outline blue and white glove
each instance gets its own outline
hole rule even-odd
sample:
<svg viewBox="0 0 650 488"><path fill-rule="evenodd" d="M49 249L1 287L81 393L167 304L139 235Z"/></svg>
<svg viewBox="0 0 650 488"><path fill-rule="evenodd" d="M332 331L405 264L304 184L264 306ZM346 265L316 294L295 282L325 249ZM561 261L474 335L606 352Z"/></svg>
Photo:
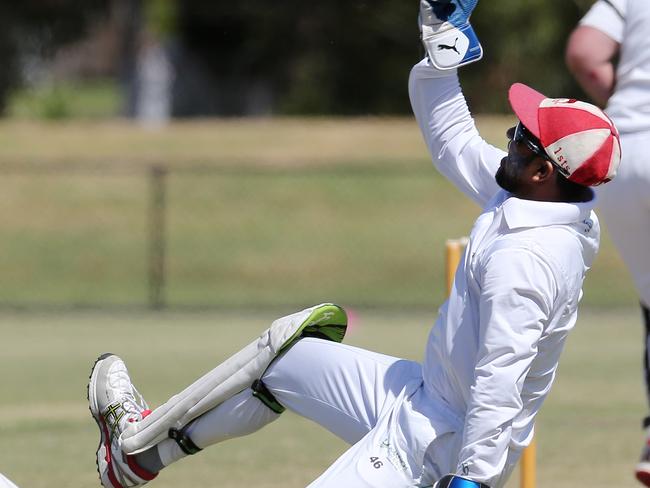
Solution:
<svg viewBox="0 0 650 488"><path fill-rule="evenodd" d="M478 0L420 0L420 12L419 19L422 41L430 61L437 69L446 70L453 69L480 60L483 55L482 47L469 21L469 17L476 6Z"/></svg>
<svg viewBox="0 0 650 488"><path fill-rule="evenodd" d="M446 475L437 482L432 488L490 488L489 486L483 483L477 482L461 476L455 475Z"/></svg>

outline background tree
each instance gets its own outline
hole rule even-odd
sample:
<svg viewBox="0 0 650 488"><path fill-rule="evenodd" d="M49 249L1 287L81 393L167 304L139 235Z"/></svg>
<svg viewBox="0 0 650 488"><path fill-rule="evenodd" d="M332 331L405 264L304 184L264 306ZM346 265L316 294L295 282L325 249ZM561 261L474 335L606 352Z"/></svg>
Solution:
<svg viewBox="0 0 650 488"><path fill-rule="evenodd" d="M410 111L406 94L406 83L410 66L422 56L416 21L418 3L386 0L336 0L314 3L290 0L270 4L261 0L251 0L239 3L216 4L194 1L181 1L179 12L179 39L214 78L227 85L232 103L247 97L246 86L253 80L263 81L271 86L273 111L287 114L316 113L327 114L406 113ZM530 0L524 4L516 0L480 3L474 14L473 22L486 48L485 60L461 71L474 111L507 111L505 88L514 81L527 82L548 93L574 95L580 92L564 67L563 54L565 39L590 2L568 2L564 0Z"/></svg>
<svg viewBox="0 0 650 488"><path fill-rule="evenodd" d="M0 110L10 88L19 82L29 56L49 56L64 44L80 38L88 31L87 27L110 11L122 13L116 16L123 46L115 71L125 94L127 114L134 115L139 95L136 77L143 45L153 41L163 48L173 72L170 109L173 116L272 114L406 114L410 112L406 89L409 68L423 55L416 24L418 1L371 0L332 0L321 2L248 0L244 2L210 2L199 0L24 0L9 7L5 1L0 7L0 51L5 69L0 74ZM460 71L474 112L507 111L506 88L514 81L526 82L551 95L583 96L564 66L563 53L567 35L593 0L527 0L503 0L480 3L471 19L485 47L485 59Z"/></svg>
<svg viewBox="0 0 650 488"><path fill-rule="evenodd" d="M58 47L78 39L87 34L89 25L107 11L108 0L22 0L18 2L0 2L0 58L2 62L0 73L0 115L5 111L8 92L19 85L28 74L27 69L30 65L30 59L45 58L51 57Z"/></svg>

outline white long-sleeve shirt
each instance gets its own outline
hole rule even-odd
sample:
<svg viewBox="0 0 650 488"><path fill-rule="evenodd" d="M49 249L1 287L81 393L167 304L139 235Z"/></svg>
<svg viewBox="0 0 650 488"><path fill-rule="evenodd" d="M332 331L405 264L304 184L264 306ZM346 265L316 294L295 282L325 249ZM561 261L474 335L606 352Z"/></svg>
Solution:
<svg viewBox="0 0 650 488"><path fill-rule="evenodd" d="M575 324L583 279L597 252L600 234L598 220L593 212L594 200L582 203L559 203L521 200L498 188L494 175L505 152L488 144L479 135L460 89L457 75L438 72L424 60L413 68L409 82L409 91L412 107L436 167L465 194L484 207L471 232L469 243L456 273L453 288L429 336L423 369L425 391L434 401L443 403L457 416L462 427L462 438L457 456L457 473L496 487L504 484L522 450L532 439L534 418L551 387L567 334Z"/></svg>

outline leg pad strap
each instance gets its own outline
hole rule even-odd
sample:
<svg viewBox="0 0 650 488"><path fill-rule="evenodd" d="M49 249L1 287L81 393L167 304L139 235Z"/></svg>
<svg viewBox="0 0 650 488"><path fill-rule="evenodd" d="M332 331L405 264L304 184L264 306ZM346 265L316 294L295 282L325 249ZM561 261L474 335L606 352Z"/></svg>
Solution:
<svg viewBox="0 0 650 488"><path fill-rule="evenodd" d="M178 445L183 452L188 455L192 455L197 453L203 450L197 446L183 430L179 430L174 428L170 428L168 434L169 438L173 439Z"/></svg>
<svg viewBox="0 0 650 488"><path fill-rule="evenodd" d="M285 407L281 405L270 391L263 382L262 380L258 379L253 382L251 386L252 394L271 410L276 413L280 414L285 411Z"/></svg>

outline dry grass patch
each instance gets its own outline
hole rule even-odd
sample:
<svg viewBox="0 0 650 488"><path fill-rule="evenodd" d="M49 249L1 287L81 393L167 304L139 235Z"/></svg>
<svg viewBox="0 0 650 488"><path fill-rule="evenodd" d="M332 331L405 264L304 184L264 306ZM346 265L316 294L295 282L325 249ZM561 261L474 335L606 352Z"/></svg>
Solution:
<svg viewBox="0 0 650 488"><path fill-rule="evenodd" d="M402 165L428 158L417 124L412 117L394 118L274 118L252 119L212 119L178 122L156 129L144 127L126 120L53 122L23 121L5 121L0 124L0 163L55 163L59 164L108 162L118 165L161 163L184 165L196 163L220 165L243 165L292 167L304 165L371 164L379 162ZM477 124L487 140L503 147L505 143L504 131L512 122L512 118L504 116L482 116L477 118Z"/></svg>

